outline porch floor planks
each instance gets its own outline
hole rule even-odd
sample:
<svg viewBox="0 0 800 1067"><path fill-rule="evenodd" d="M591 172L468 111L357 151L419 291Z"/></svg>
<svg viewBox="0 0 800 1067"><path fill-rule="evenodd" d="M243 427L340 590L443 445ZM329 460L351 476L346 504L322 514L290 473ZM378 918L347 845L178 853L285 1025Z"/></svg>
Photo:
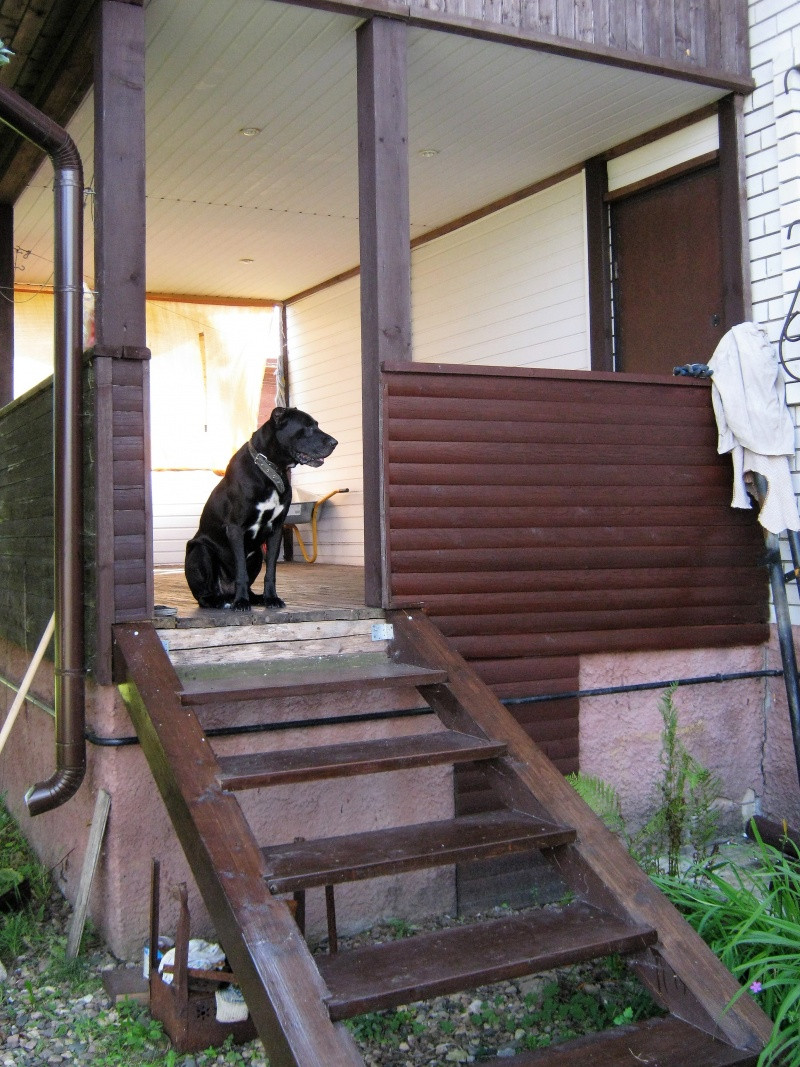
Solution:
<svg viewBox="0 0 800 1067"><path fill-rule="evenodd" d="M162 566L154 569L155 603L175 609L178 616L158 619L157 626L185 628L239 625L244 626L299 621L309 618L350 619L366 618L381 619L382 611L364 606L364 567L332 564L281 561L277 566L276 582L279 594L286 604L285 609L267 609L256 607L249 613L203 609L198 606L186 583L182 566Z"/></svg>
<svg viewBox="0 0 800 1067"><path fill-rule="evenodd" d="M332 994L327 1001L332 1020L336 1020L513 978L610 954L640 951L657 940L656 932L648 927L627 923L583 903L575 903L558 910L547 909L487 922L453 927L390 942L368 946L317 959L321 974Z"/></svg>

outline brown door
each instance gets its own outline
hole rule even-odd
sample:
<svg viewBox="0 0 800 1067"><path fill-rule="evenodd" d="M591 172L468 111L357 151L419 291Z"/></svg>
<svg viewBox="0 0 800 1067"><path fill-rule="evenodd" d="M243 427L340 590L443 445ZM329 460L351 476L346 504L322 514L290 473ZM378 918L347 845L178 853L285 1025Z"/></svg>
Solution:
<svg viewBox="0 0 800 1067"><path fill-rule="evenodd" d="M621 371L672 375L673 367L689 363L707 363L724 331L719 169L715 165L650 189L636 193L612 203L611 217L614 270L614 304L615 368Z"/></svg>

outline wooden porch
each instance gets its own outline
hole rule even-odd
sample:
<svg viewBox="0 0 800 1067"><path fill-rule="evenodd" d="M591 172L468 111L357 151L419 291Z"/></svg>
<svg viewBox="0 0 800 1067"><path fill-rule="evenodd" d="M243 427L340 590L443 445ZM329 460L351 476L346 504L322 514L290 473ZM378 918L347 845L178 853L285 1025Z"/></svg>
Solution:
<svg viewBox="0 0 800 1067"><path fill-rule="evenodd" d="M363 568L320 563L310 564L300 562L278 562L277 585L280 597L286 602L286 609L266 611L256 608L250 614L200 609L188 588L182 569L173 567L156 568L154 574L154 600L159 626L166 625L172 619L177 627L203 627L272 624L320 619L353 619L382 618L382 610L365 606Z"/></svg>

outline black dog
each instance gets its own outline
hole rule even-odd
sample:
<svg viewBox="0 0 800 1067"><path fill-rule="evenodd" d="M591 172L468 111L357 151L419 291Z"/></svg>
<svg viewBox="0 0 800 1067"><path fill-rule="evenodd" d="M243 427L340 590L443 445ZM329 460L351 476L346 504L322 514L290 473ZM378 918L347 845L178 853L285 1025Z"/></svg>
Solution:
<svg viewBox="0 0 800 1067"><path fill-rule="evenodd" d="M186 545L185 574L189 588L201 607L249 611L252 604L281 608L286 606L276 593L275 574L283 524L291 499L287 470L298 463L318 468L337 445L337 440L322 431L311 416L295 408L275 408L270 417L232 457L221 481L212 491L201 514L198 532ZM263 595L253 593L250 588L260 571L266 542L266 567Z"/></svg>

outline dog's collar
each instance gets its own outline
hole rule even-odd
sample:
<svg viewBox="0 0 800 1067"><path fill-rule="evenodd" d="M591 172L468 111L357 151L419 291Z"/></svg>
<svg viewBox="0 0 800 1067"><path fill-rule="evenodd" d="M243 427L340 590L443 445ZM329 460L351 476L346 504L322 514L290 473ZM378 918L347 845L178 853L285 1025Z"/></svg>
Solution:
<svg viewBox="0 0 800 1067"><path fill-rule="evenodd" d="M256 451L251 440L248 443L248 449L251 456L256 465L274 485L280 495L285 492L286 485L277 467L262 454Z"/></svg>

